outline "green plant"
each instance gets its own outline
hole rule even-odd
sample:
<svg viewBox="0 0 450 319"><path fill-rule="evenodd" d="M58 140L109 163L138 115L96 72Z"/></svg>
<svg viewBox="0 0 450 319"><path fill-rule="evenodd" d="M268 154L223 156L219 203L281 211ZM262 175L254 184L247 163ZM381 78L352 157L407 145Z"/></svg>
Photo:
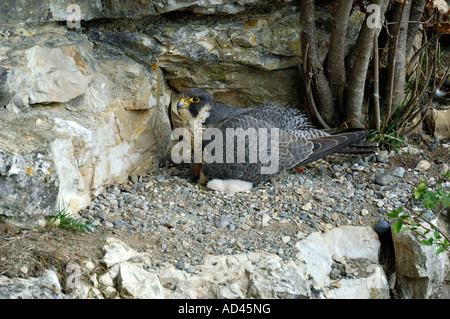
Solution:
<svg viewBox="0 0 450 319"><path fill-rule="evenodd" d="M421 181L410 197L406 205L386 214L390 218L394 218L398 219L393 224L394 233L398 234L402 230L412 231L416 235L422 238L420 242L424 245L429 246L434 245L438 246L436 253L439 254L446 250L450 250L450 238L448 234L430 221L424 215L427 210L437 209L437 217L447 208L450 207L450 191L446 190L443 185L446 181L450 180L450 171L447 171L440 180L433 184L428 183L425 179ZM415 206L415 202L420 201L420 207Z"/></svg>
<svg viewBox="0 0 450 319"><path fill-rule="evenodd" d="M48 221L47 225L50 226L56 224L60 227L68 228L77 231L86 232L91 227L99 227L93 224L95 219L90 218L86 223L80 219L73 219L67 211L68 210L68 206L62 209L60 208L57 214L48 217Z"/></svg>
<svg viewBox="0 0 450 319"><path fill-rule="evenodd" d="M367 140L375 142L381 147L388 147L392 149L396 149L407 145L404 140L400 137L398 137L398 133L394 131L388 131L384 133L380 131L375 130L371 130L367 136Z"/></svg>

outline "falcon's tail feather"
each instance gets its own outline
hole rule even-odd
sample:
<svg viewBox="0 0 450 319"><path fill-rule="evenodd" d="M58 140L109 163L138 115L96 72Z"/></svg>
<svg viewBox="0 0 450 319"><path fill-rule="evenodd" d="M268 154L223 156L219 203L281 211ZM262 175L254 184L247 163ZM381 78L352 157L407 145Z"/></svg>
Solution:
<svg viewBox="0 0 450 319"><path fill-rule="evenodd" d="M362 131L352 131L336 134L312 139L310 141L314 143L313 153L305 160L297 164L296 167L302 166L309 163L316 161L332 154L337 154L347 156L368 156L376 153L377 149L376 144L372 142L364 141L363 140L366 136L366 132Z"/></svg>
<svg viewBox="0 0 450 319"><path fill-rule="evenodd" d="M337 152L337 155L348 156L364 156L362 157L369 156L375 154L378 150L377 144L373 142L365 141L359 141L359 142L349 145L345 147Z"/></svg>

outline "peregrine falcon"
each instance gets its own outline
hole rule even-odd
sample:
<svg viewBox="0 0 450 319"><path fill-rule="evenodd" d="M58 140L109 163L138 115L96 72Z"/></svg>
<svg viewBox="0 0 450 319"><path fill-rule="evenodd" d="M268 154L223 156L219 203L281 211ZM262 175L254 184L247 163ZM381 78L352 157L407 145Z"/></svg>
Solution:
<svg viewBox="0 0 450 319"><path fill-rule="evenodd" d="M237 108L216 102L211 94L202 89L192 88L181 92L179 98L177 106L178 112L183 121L184 125L194 137L197 130L203 134L207 133L208 129L214 129L214 140L210 137L201 140L201 147L210 157L214 157L214 161L203 160L202 167L202 182L214 180L234 180L252 183L267 180L283 171L310 163L332 154L367 156L376 152L376 146L370 142L362 141L366 135L364 131L354 130L333 134L314 128L298 110L294 109L281 107L270 103L248 108ZM219 136L224 143L217 143ZM215 148L207 147L214 143ZM244 150L239 154L238 150Z"/></svg>

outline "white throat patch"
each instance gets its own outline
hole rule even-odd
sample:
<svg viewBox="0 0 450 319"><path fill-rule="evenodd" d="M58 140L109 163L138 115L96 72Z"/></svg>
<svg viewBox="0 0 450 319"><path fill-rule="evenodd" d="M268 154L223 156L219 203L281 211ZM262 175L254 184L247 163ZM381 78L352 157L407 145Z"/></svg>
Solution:
<svg viewBox="0 0 450 319"><path fill-rule="evenodd" d="M196 117L193 117L187 108L184 108L179 111L179 115L183 120L183 126L188 129L191 135L191 142L193 146L194 150L194 161L197 163L201 163L203 159L202 156L202 152L203 134L205 127L203 127L203 124L209 116L211 108L210 106L203 106L200 110Z"/></svg>
<svg viewBox="0 0 450 319"><path fill-rule="evenodd" d="M205 107L201 108L197 116L197 117L194 118L191 114L188 109L182 110L183 114L180 112L180 114L184 121L184 126L188 128L191 133L192 134L193 134L203 126L203 124L209 116L210 114L211 107L209 106L203 106Z"/></svg>

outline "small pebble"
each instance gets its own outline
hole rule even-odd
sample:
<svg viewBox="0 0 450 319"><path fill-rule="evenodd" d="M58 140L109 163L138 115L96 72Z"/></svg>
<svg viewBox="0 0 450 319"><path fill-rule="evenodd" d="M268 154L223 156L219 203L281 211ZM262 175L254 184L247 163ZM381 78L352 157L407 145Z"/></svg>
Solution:
<svg viewBox="0 0 450 319"><path fill-rule="evenodd" d="M386 158L387 160L388 155L388 151L384 150L380 150L376 156L376 158L378 162L383 162Z"/></svg>
<svg viewBox="0 0 450 319"><path fill-rule="evenodd" d="M330 278L333 280L339 279L341 275L341 271L339 269L335 268L331 270L330 274Z"/></svg>
<svg viewBox="0 0 450 319"><path fill-rule="evenodd" d="M180 269L181 270L185 268L185 264L182 262L178 262L175 266L176 269Z"/></svg>
<svg viewBox="0 0 450 319"><path fill-rule="evenodd" d="M375 181L380 185L385 186L391 183L392 179L392 176L389 174L382 174L377 176L376 175Z"/></svg>
<svg viewBox="0 0 450 319"><path fill-rule="evenodd" d="M124 221L121 219L117 219L115 220L114 221L114 226L119 227L127 227L129 224L125 221Z"/></svg>
<svg viewBox="0 0 450 319"><path fill-rule="evenodd" d="M137 175L133 173L133 174L130 175L130 180L135 184L139 183L138 182L138 177Z"/></svg>
<svg viewBox="0 0 450 319"><path fill-rule="evenodd" d="M291 238L288 236L282 236L281 238L283 243L288 243L289 242Z"/></svg>
<svg viewBox="0 0 450 319"><path fill-rule="evenodd" d="M427 170L431 167L431 163L425 160L423 160L419 161L419 162L415 168L416 171L420 171L422 172Z"/></svg>
<svg viewBox="0 0 450 319"><path fill-rule="evenodd" d="M190 267L186 267L184 270L189 273L194 274L196 273L196 269L194 267L188 266Z"/></svg>
<svg viewBox="0 0 450 319"><path fill-rule="evenodd" d="M391 175L395 177L402 178L403 178L405 171L403 167L397 167L392 171Z"/></svg>

